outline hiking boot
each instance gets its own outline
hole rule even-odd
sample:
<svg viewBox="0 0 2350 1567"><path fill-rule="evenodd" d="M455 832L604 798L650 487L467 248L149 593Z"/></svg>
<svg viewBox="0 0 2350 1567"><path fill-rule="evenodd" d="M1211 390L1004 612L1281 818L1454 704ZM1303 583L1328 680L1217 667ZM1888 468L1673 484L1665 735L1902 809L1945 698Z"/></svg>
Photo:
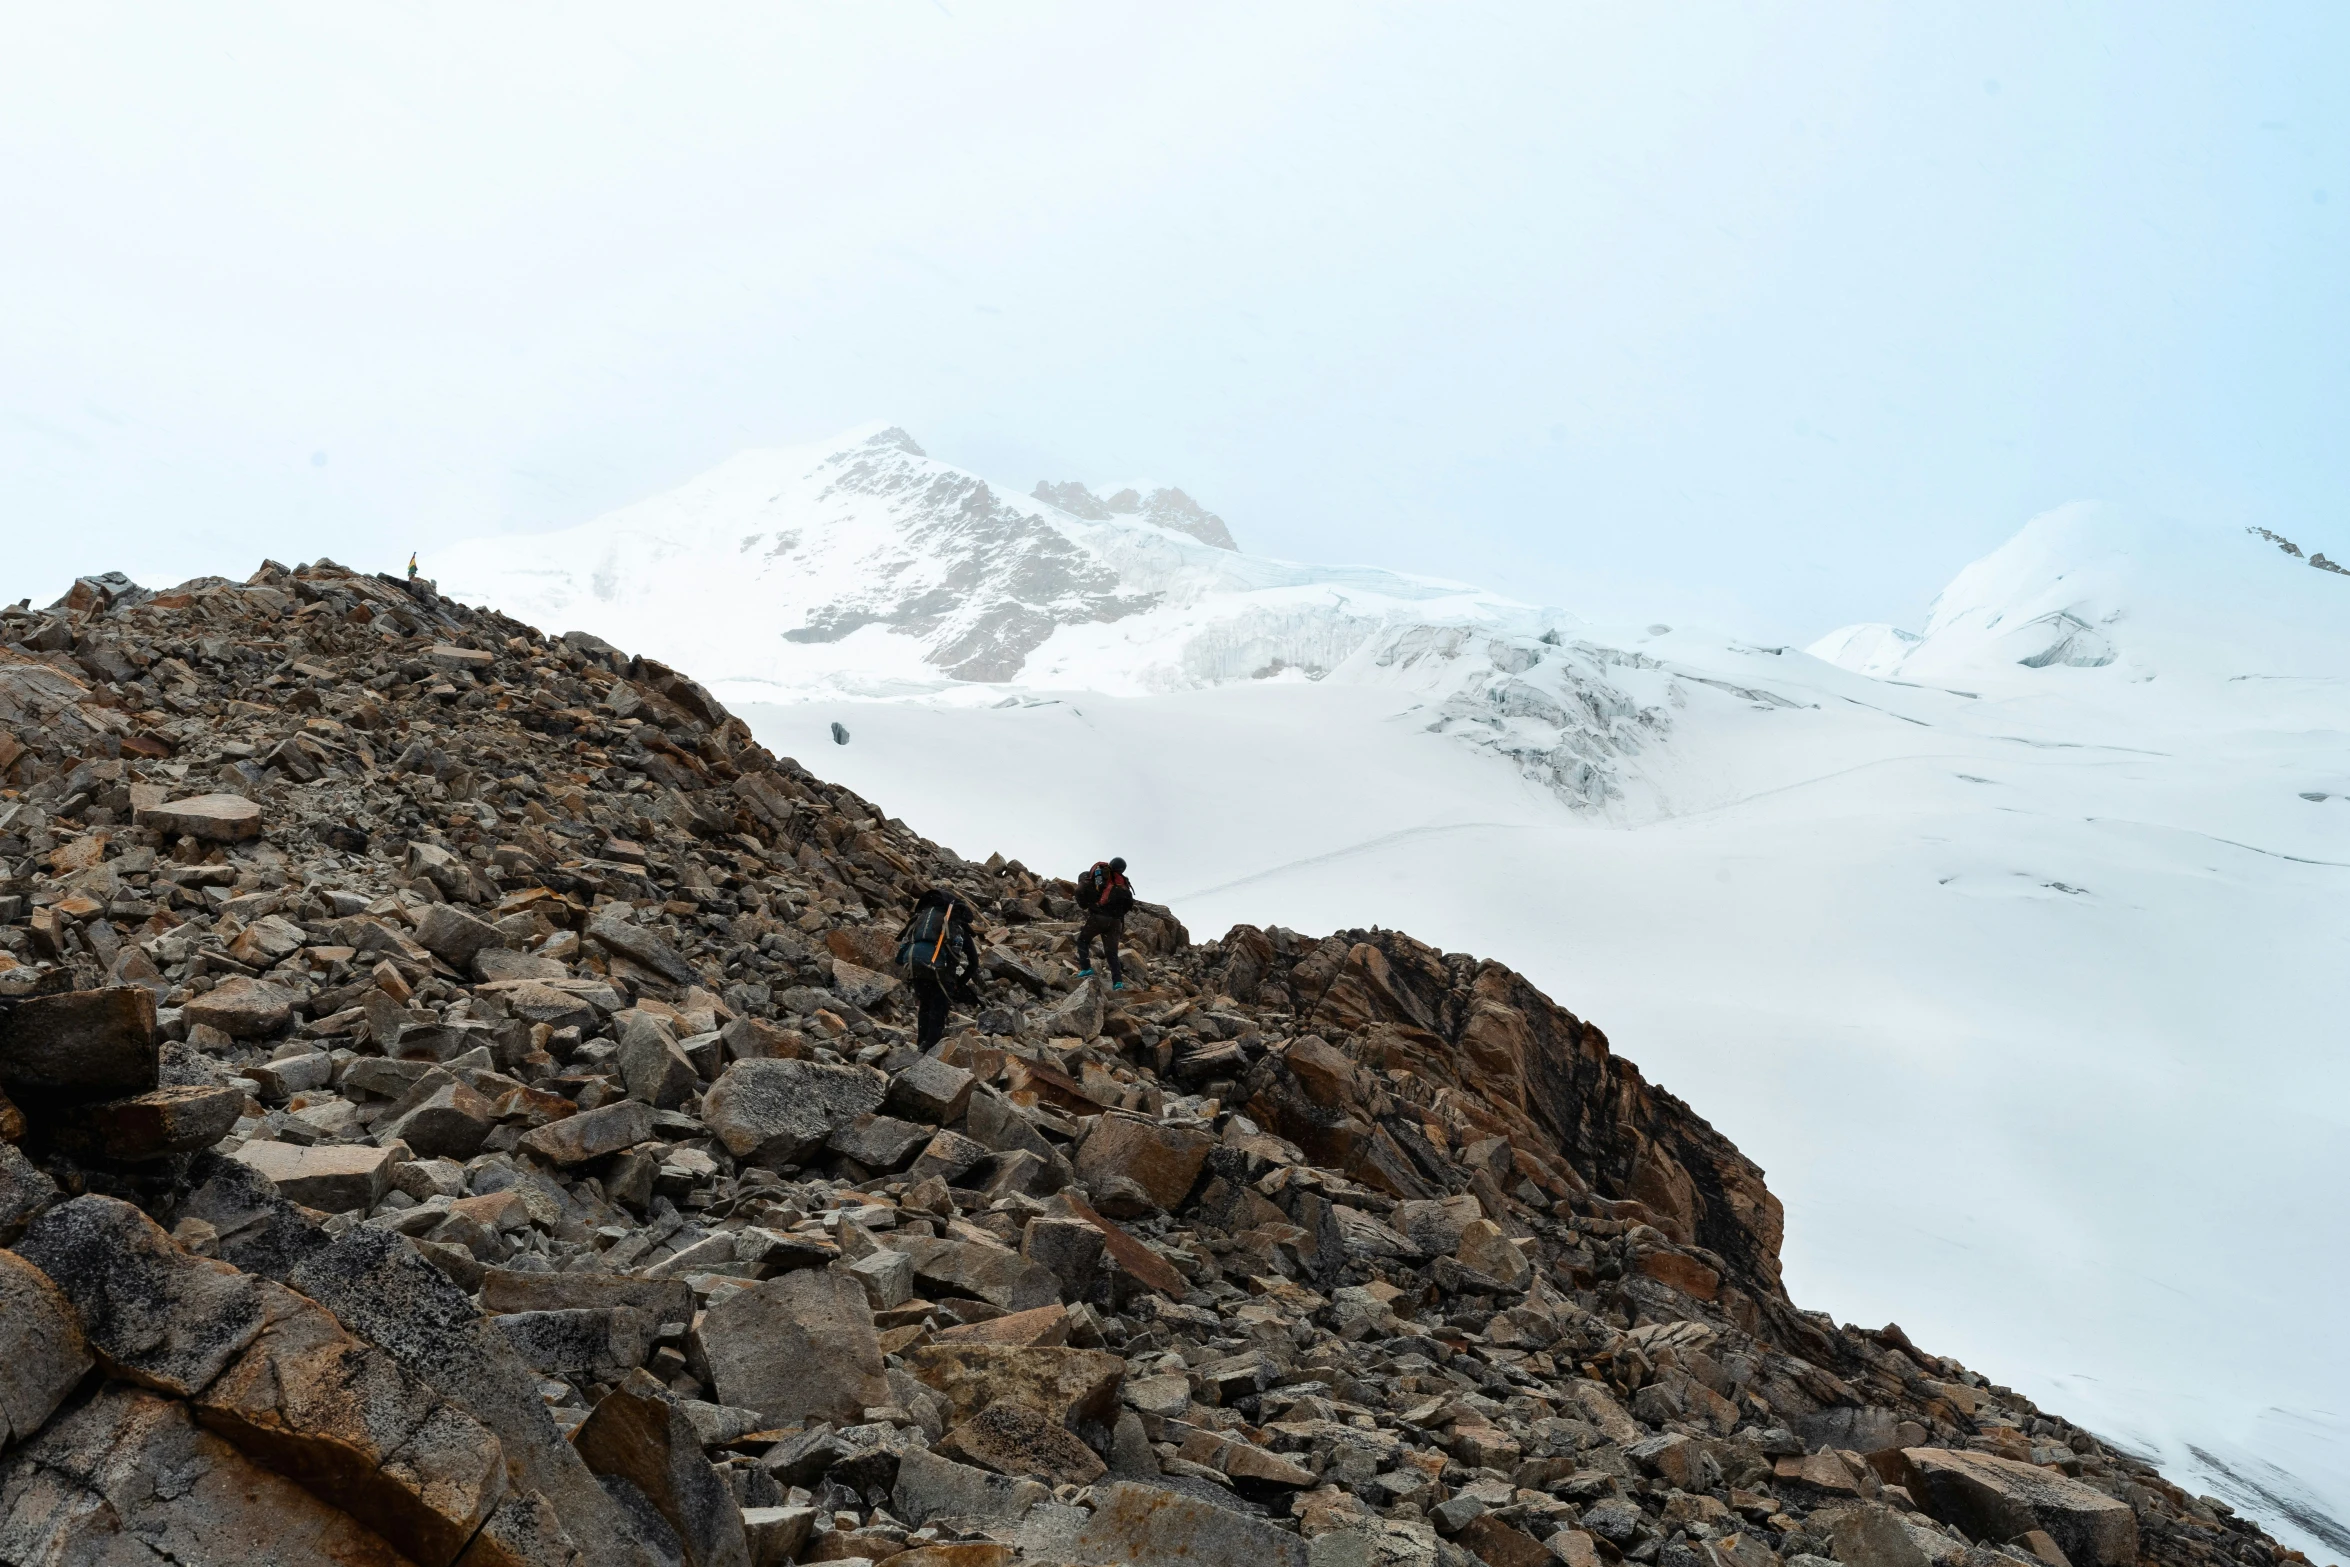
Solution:
<svg viewBox="0 0 2350 1567"><path fill-rule="evenodd" d="M1094 971L1091 967L1078 970L1076 975L1081 979L1093 977Z"/></svg>
<svg viewBox="0 0 2350 1567"><path fill-rule="evenodd" d="M1115 991L1121 991L1126 988L1123 981L1113 981L1111 988Z"/></svg>

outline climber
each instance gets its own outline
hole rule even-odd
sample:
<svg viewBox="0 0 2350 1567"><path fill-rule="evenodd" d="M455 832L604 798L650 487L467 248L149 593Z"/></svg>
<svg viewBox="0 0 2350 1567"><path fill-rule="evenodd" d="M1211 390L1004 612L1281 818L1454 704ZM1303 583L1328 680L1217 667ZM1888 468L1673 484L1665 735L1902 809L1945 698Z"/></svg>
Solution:
<svg viewBox="0 0 2350 1567"><path fill-rule="evenodd" d="M1132 887L1125 876L1126 861L1121 857L1095 864L1077 879L1077 904L1085 913L1076 944L1080 978L1093 975L1091 945L1097 937L1103 940L1113 989L1124 989L1120 949L1124 919L1135 903Z"/></svg>
<svg viewBox="0 0 2350 1567"><path fill-rule="evenodd" d="M406 568L406 578L411 584L415 581L419 574L418 558L416 553L412 552L411 556Z"/></svg>
<svg viewBox="0 0 2350 1567"><path fill-rule="evenodd" d="M897 957L917 998L919 1015L917 1045L926 1051L942 1039L952 1000L959 996L975 1004L979 999L976 983L979 961L973 936L971 906L956 894L934 888L922 894L901 932Z"/></svg>

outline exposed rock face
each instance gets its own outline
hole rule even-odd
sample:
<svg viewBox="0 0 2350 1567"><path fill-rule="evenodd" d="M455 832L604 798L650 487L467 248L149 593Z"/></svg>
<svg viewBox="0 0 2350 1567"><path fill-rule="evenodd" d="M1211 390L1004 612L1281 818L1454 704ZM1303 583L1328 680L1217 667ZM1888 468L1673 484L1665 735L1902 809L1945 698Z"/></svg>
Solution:
<svg viewBox="0 0 2350 1567"><path fill-rule="evenodd" d="M2257 1530L1946 1357L1795 1309L1780 1284L1780 1210L1753 1164L1580 1020L1506 969L1378 930L1313 939L1244 927L1196 945L1166 909L1136 911L1126 992L1075 983L1069 883L949 855L790 761L773 756L677 671L324 565L154 594L93 578L47 615L0 611L0 1142L0 1505L0 1561L562 1567L891 1559L899 1567L1008 1567L1012 1562L1607 1567L2107 1567L2274 1563L2287 1555ZM920 1054L891 938L919 891L946 882L981 912L989 994Z"/></svg>
<svg viewBox="0 0 2350 1567"><path fill-rule="evenodd" d="M1100 522L1119 516L1138 516L1143 520L1184 533L1218 548L1237 551L1238 545L1221 518L1203 508L1179 488L1159 488L1144 496L1132 488L1122 489L1105 498L1095 496L1085 484L1073 480L1056 484L1040 480L1031 495L1077 517Z"/></svg>

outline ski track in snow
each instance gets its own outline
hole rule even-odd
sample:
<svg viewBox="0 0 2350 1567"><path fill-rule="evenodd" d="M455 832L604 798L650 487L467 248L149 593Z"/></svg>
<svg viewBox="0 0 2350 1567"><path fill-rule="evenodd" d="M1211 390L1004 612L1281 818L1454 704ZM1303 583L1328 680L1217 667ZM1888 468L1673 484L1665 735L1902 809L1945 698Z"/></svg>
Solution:
<svg viewBox="0 0 2350 1567"><path fill-rule="evenodd" d="M1315 932L1377 924L1511 964L1582 1016L1764 1165L1787 1210L1786 1275L1799 1303L1908 1332L2149 1456L2324 1560L2350 1553L2350 1370L2333 1345L2332 1306L2350 1287L2350 1076L2333 989L2350 949L2339 870L2350 869L2350 585L2258 540L2083 506L2050 512L1952 580L1921 633L1849 626L1798 652L1669 628L1611 631L1455 584L1247 557L1138 521L1087 521L927 459L902 433L872 427L820 448L743 455L682 489L555 538L479 541L442 564L444 588L559 631L579 627L693 672L769 743L975 860L995 849L1063 875L1115 852L1202 937L1242 920ZM1009 676L985 685L949 678L955 659Z"/></svg>

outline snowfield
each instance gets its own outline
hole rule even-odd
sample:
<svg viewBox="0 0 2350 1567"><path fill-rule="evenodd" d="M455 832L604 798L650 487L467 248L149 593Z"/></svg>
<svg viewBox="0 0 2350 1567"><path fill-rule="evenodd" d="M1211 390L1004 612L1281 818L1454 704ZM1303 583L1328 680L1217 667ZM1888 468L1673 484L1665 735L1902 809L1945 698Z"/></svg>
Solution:
<svg viewBox="0 0 2350 1567"><path fill-rule="evenodd" d="M1115 852L1201 936L1242 920L1315 932L1377 923L1510 963L1583 1015L1762 1164L1788 1209L1787 1280L1797 1301L1859 1323L1897 1320L1919 1341L2004 1377L2324 1559L2350 1558L2350 1375L2329 1331L2350 1278L2350 1072L2336 992L2350 949L2350 581L2294 541L2075 506L2047 514L1952 580L1923 628L1846 627L1799 651L1669 627L1602 628L1453 583L1260 560L1135 516L1083 517L929 460L902 432L868 428L821 447L743 455L682 489L560 535L479 541L437 563L444 590L557 630L584 629L694 672L770 743L974 859L996 850L1065 874Z"/></svg>

